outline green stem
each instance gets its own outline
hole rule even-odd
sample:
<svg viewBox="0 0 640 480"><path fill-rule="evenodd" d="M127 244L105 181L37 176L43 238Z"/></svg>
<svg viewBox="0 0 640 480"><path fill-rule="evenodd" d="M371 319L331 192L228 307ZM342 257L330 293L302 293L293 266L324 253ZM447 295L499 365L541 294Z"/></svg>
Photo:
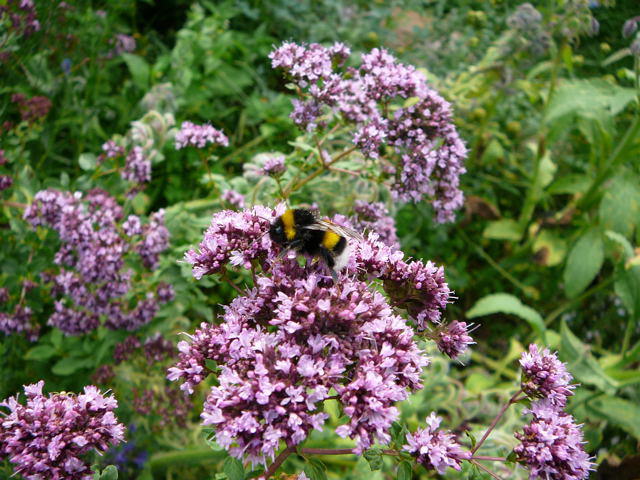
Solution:
<svg viewBox="0 0 640 480"><path fill-rule="evenodd" d="M621 356L624 358L626 355L629 348L630 343L633 332L636 325L637 319L635 315L632 315L628 320L625 331L622 344L621 351Z"/></svg>
<svg viewBox="0 0 640 480"><path fill-rule="evenodd" d="M289 186L285 189L285 193L287 197L292 193L298 190L307 183L315 178L321 174L325 171L329 169L329 167L351 153L356 150L357 146L353 146L339 154L330 161L323 164L323 166L319 168L302 180L293 186Z"/></svg>
<svg viewBox="0 0 640 480"><path fill-rule="evenodd" d="M588 210L594 202L601 186L610 176L624 159L623 153L628 147L632 143L636 140L640 131L640 115L636 113L633 122L627 130L623 138L618 144L610 156L607 162L607 166L601 170L586 193L577 204L577 208L583 210Z"/></svg>
<svg viewBox="0 0 640 480"><path fill-rule="evenodd" d="M585 299L603 289L607 287L615 280L615 276L611 276L583 293L583 294L573 299L568 300L558 307L547 316L545 320L545 325L548 326L559 317L562 313L575 304L581 302Z"/></svg>
<svg viewBox="0 0 640 480"><path fill-rule="evenodd" d="M455 228L468 245L481 257L502 276L519 289L523 291L524 295L531 296L531 288L521 283L512 275L502 267L487 253L476 243L472 242L470 238L466 234L459 226Z"/></svg>

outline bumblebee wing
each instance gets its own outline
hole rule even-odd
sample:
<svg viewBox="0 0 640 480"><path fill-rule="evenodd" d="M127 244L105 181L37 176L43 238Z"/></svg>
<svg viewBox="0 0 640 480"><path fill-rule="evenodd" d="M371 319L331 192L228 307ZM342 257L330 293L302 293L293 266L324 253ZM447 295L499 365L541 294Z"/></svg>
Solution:
<svg viewBox="0 0 640 480"><path fill-rule="evenodd" d="M360 242L364 241L364 238L362 234L350 228L338 225L326 220L317 220L314 224L303 227L310 230L331 231L342 237L348 238L356 240Z"/></svg>

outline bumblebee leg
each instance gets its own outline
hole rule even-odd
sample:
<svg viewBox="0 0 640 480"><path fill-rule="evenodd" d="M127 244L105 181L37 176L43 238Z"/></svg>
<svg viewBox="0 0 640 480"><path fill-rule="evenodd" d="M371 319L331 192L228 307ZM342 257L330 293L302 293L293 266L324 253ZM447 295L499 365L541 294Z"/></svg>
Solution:
<svg viewBox="0 0 640 480"><path fill-rule="evenodd" d="M328 268L335 283L337 283L338 279L337 273L334 268L335 261L332 255L328 250L324 248L320 248L320 255L324 261Z"/></svg>

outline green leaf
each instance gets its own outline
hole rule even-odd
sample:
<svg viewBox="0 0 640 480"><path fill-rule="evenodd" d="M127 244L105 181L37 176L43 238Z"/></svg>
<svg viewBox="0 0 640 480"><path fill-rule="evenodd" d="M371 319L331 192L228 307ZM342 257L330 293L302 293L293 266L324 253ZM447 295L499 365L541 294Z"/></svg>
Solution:
<svg viewBox="0 0 640 480"><path fill-rule="evenodd" d="M82 153L79 157L78 162L81 169L85 171L91 171L95 169L97 162L95 154L91 153Z"/></svg>
<svg viewBox="0 0 640 480"><path fill-rule="evenodd" d="M233 457L227 457L224 462L223 467L224 472L230 480L244 480L244 468L241 461Z"/></svg>
<svg viewBox="0 0 640 480"><path fill-rule="evenodd" d="M548 124L565 116L582 116L590 118L605 117L613 117L623 110L627 104L634 100L636 93L634 89L621 87L600 79L582 79L565 81L557 88L549 103L544 122Z"/></svg>
<svg viewBox="0 0 640 480"><path fill-rule="evenodd" d="M630 314L635 317L640 315L640 266L634 266L619 273L614 285L614 290Z"/></svg>
<svg viewBox="0 0 640 480"><path fill-rule="evenodd" d="M69 357L59 360L52 368L52 372L57 375L64 376L70 375L74 373L78 370L89 367L92 363L91 359L75 357Z"/></svg>
<svg viewBox="0 0 640 480"><path fill-rule="evenodd" d="M492 377L485 374L475 373L471 373L467 378L465 382L465 388L469 393L474 394L479 394L486 391L487 389L492 387L495 383L495 381Z"/></svg>
<svg viewBox="0 0 640 480"><path fill-rule="evenodd" d="M142 90L146 91L149 87L150 70L149 66L142 57L129 53L122 53L121 55L128 67L133 79L134 84Z"/></svg>
<svg viewBox="0 0 640 480"><path fill-rule="evenodd" d="M593 280L601 269L604 258L604 248L602 236L600 232L597 228L592 228L579 238L571 250L568 257L563 276L565 291L569 298L574 298L584 291Z"/></svg>
<svg viewBox="0 0 640 480"><path fill-rule="evenodd" d="M587 403L587 408L596 412L600 417L609 421L630 434L638 440L640 440L640 405L630 401L605 395L596 397Z"/></svg>
<svg viewBox="0 0 640 480"><path fill-rule="evenodd" d="M589 348L578 339L568 327L565 321L561 327L561 340L559 354L560 359L567 363L567 368L580 383L592 385L609 394L614 394L618 386L617 382L606 374L602 367L590 353Z"/></svg>
<svg viewBox="0 0 640 480"><path fill-rule="evenodd" d="M420 102L420 97L408 97L403 104L403 108L408 108Z"/></svg>
<svg viewBox="0 0 640 480"><path fill-rule="evenodd" d="M629 241L622 235L616 232L608 230L605 233L605 237L610 240L620 248L622 252L622 258L625 262L634 256L634 251L633 247Z"/></svg>
<svg viewBox="0 0 640 480"><path fill-rule="evenodd" d="M113 465L108 465L102 472L100 478L100 480L117 480L118 478L118 472L117 468Z"/></svg>
<svg viewBox="0 0 640 480"><path fill-rule="evenodd" d="M25 358L29 360L34 360L41 361L46 360L50 358L56 354L55 348L50 345L39 345L32 348L26 353Z"/></svg>
<svg viewBox="0 0 640 480"><path fill-rule="evenodd" d="M495 293L484 297L478 300L466 313L467 318L473 318L498 313L513 314L525 320L540 337L544 337L545 327L542 316L537 311L521 302L518 298L513 295L505 293Z"/></svg>
<svg viewBox="0 0 640 480"><path fill-rule="evenodd" d="M554 266L561 263L566 255L567 248L566 241L560 236L549 230L541 230L536 237L533 244L533 250L536 254L536 257L540 259L539 263L546 266Z"/></svg>
<svg viewBox="0 0 640 480"><path fill-rule="evenodd" d="M383 465L383 461L382 452L378 449L371 449L365 451L363 455L369 464L372 471L380 470Z"/></svg>
<svg viewBox="0 0 640 480"><path fill-rule="evenodd" d="M638 188L638 180L633 176L626 175L616 177L605 190L599 208L599 215L600 223L607 229L617 232L626 237L630 236L634 229L640 216L640 191Z"/></svg>
<svg viewBox="0 0 640 480"><path fill-rule="evenodd" d="M403 461L399 463L398 467L397 476L397 480L411 480L412 476L412 466L410 462L406 461Z"/></svg>
<svg viewBox="0 0 640 480"><path fill-rule="evenodd" d="M548 150L540 160L538 182L537 188L543 189L546 187L552 182L554 177L557 170L557 166L551 158L550 152Z"/></svg>
<svg viewBox="0 0 640 480"><path fill-rule="evenodd" d="M483 233L483 237L491 239L502 240L519 241L522 237L524 230L519 223L512 219L501 219L495 221L489 222Z"/></svg>
<svg viewBox="0 0 640 480"><path fill-rule="evenodd" d="M305 474L309 477L310 480L326 480L326 474L322 468L315 463L308 463L304 469Z"/></svg>

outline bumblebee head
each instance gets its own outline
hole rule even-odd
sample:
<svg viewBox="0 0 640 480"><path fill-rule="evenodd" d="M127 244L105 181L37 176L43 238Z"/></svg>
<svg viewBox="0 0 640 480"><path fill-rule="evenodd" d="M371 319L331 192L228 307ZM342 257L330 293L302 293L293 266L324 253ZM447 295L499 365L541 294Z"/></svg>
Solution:
<svg viewBox="0 0 640 480"><path fill-rule="evenodd" d="M270 227L269 231L269 235L272 241L275 243L282 245L286 243L287 239L285 231L285 227L283 222L281 218L278 218Z"/></svg>

